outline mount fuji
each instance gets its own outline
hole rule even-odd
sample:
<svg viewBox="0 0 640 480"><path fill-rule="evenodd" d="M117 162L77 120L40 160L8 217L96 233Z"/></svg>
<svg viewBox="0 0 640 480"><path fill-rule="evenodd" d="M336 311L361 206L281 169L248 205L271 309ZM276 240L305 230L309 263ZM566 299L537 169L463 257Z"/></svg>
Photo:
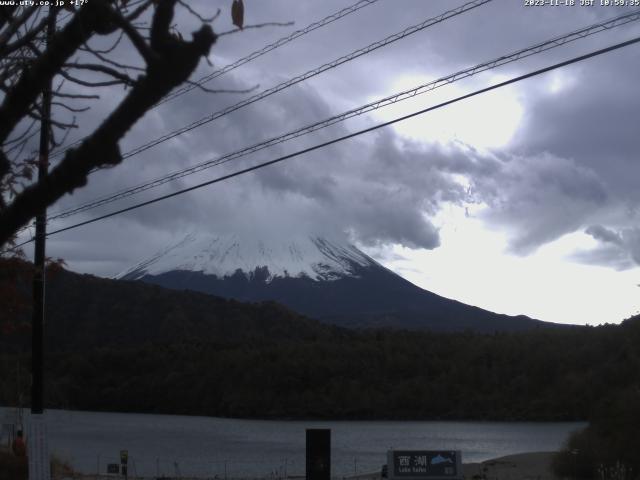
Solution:
<svg viewBox="0 0 640 480"><path fill-rule="evenodd" d="M288 237L286 241L253 239L248 240L235 235L191 234L115 277L121 280L139 280L173 289L192 290L247 302L276 301L306 316L337 325L354 328L380 327L402 329L444 331L470 330L479 332L518 331L556 325L522 316L509 316L495 313L445 298L416 286L383 266L351 244L318 236Z"/></svg>

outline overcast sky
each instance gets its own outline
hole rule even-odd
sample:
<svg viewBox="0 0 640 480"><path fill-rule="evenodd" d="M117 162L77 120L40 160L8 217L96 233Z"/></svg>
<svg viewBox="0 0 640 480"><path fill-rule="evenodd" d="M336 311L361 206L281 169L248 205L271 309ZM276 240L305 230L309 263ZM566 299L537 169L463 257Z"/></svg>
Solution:
<svg viewBox="0 0 640 480"><path fill-rule="evenodd" d="M501 313L518 314L565 323L617 323L640 310L640 214L639 110L640 46L634 46L536 77L372 133L168 201L49 238L48 255L65 258L71 269L111 277L190 230L285 236L290 232L346 233L356 245L405 278L432 292ZM92 176L88 186L49 209L54 212L269 138L400 91L631 10L599 6L524 6L524 0L496 0L370 53L126 160L124 165ZM379 0L368 7L290 43L208 84L211 88L244 89L258 85L256 93L464 3L453 0ZM640 34L640 22L635 22L472 77L421 96L181 180L130 199L50 225L52 229L190 185L390 119ZM261 28L219 38L209 58L217 69L277 39L352 4L356 0L246 0L246 24L293 20L295 26ZM122 143L123 152L246 98L249 94L212 94L195 90L150 112ZM89 131L122 93L115 89L82 118L83 130L73 134L76 139ZM216 31L229 30L229 1L190 1L205 14L220 6L223 15L213 24ZM177 20L186 36L197 24L183 13ZM194 79L213 71L204 61Z"/></svg>

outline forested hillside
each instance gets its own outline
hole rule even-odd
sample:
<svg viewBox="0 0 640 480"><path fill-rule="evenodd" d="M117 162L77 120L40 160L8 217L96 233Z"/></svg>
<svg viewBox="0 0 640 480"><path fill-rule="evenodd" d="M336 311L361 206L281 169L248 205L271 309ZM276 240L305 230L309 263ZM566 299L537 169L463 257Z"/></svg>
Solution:
<svg viewBox="0 0 640 480"><path fill-rule="evenodd" d="M301 317L276 304L244 304L191 292L167 291L160 287L81 276L62 271L48 289L49 315L47 326L47 406L94 410L177 413L243 417L274 417L474 419L563 420L587 419L616 393L640 386L640 316L615 326L538 330L526 333L454 334L384 330L353 331L327 326ZM19 392L28 397L28 328L4 328L0 341L0 404L16 404ZM14 327L28 317L28 308L11 310L17 317L10 322Z"/></svg>
<svg viewBox="0 0 640 480"><path fill-rule="evenodd" d="M49 353L47 362L49 406L93 410L177 413L243 417L285 417L476 419L562 420L586 419L612 393L640 383L640 323L637 319L624 325L564 331L493 335L457 334L422 334L386 331L364 332L351 336L340 335L294 340L257 339L240 342L177 341L172 343L119 347L115 345L92 350ZM0 355L1 404L15 403L16 360L26 369L28 356L5 354Z"/></svg>
<svg viewBox="0 0 640 480"><path fill-rule="evenodd" d="M46 293L47 316L46 343L48 352L77 352L107 347L122 348L144 344L195 340L204 341L237 342L272 339L292 339L299 340L333 335L348 334L348 330L341 330L309 320L273 302L245 303L190 291L177 291L138 282L117 281L55 269L49 275ZM4 325L0 334L0 346L3 351L19 352L30 348L30 297L28 273L29 264L21 263L19 267L18 283L23 283L22 288L2 289L0 276L0 295L8 290L6 297L13 304L21 304L0 314L0 325ZM21 302L15 301L16 297L22 297Z"/></svg>

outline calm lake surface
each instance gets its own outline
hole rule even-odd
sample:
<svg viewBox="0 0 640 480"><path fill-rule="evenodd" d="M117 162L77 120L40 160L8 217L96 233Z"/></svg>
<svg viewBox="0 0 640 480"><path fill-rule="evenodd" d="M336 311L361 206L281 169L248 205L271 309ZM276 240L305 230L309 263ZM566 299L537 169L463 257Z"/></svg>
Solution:
<svg viewBox="0 0 640 480"><path fill-rule="evenodd" d="M225 478L282 476L305 473L305 429L310 428L330 428L332 432L332 475L339 476L376 471L386 462L386 452L389 448L402 449L461 449L464 462L474 462L516 453L535 451L551 451L559 449L569 434L585 425L581 423L382 421L261 421L182 416L85 412L57 410L48 410L47 415L50 451L67 460L82 473L106 473L106 464L119 462L119 450L128 449L130 473L147 476L176 475ZM0 408L0 418L10 410Z"/></svg>

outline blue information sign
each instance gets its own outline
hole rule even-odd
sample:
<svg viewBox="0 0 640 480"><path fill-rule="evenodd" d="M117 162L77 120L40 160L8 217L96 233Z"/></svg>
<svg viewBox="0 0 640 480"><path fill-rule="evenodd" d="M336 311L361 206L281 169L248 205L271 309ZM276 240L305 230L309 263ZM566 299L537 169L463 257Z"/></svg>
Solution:
<svg viewBox="0 0 640 480"><path fill-rule="evenodd" d="M462 478L461 452L445 450L441 451L421 451L395 450L388 452L388 471L390 479L400 479L404 480L419 479L428 479L432 480L441 479L457 479Z"/></svg>

